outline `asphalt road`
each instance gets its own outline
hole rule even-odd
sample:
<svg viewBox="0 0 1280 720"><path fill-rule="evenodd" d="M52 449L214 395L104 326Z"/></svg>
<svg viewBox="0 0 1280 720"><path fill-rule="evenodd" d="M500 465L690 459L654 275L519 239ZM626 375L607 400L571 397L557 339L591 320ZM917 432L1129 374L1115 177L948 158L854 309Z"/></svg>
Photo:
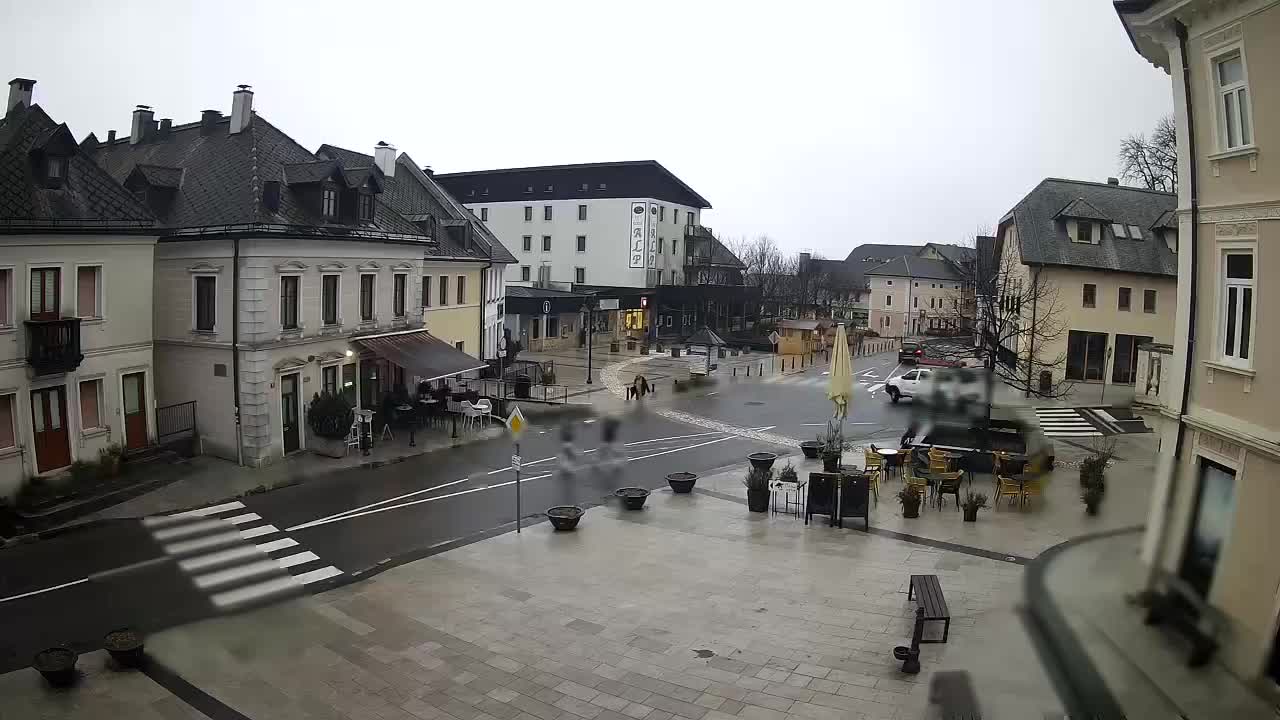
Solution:
<svg viewBox="0 0 1280 720"><path fill-rule="evenodd" d="M510 460L515 446L504 437L431 453L396 464L331 474L301 484L201 510L165 531L135 519L111 521L0 553L0 673L26 665L34 651L66 642L89 650L109 630L128 625L149 632L240 607L326 587L398 558L417 555L512 524L516 517L516 484ZM607 448L601 438L603 421L575 419L568 423L573 457L567 465L560 427L532 427L522 438L521 516L533 521L552 505L602 503L617 486L665 487L665 474L678 471L701 473L741 464L754 451L798 452L741 436L669 420L634 403L622 417L617 440ZM737 380L722 376L714 386L683 394L663 393L656 407L669 407L745 429L765 429L790 438L809 439L831 417L822 365L802 373ZM878 387L897 364L895 355L856 359L857 388L847 427L849 437L884 437L902 432L910 409L891 405ZM176 551L180 544L204 538L234 537L211 550ZM210 569L191 570L191 561L218 560L219 585L209 589ZM261 571L273 561L282 564L269 576ZM230 588L237 602L220 602Z"/></svg>

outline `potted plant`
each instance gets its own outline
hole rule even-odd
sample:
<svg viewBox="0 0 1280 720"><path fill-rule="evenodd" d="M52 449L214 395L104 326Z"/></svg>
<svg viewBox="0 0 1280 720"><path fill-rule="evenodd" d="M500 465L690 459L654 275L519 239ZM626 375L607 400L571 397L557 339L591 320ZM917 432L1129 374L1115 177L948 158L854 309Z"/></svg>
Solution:
<svg viewBox="0 0 1280 720"><path fill-rule="evenodd" d="M770 452L756 452L748 455L748 459L754 469L762 469L766 470L770 469L778 457L776 453Z"/></svg>
<svg viewBox="0 0 1280 720"><path fill-rule="evenodd" d="M778 474L778 480L785 482L795 483L798 482L798 474L794 466L791 462L787 462L787 463Z"/></svg>
<svg viewBox="0 0 1280 720"><path fill-rule="evenodd" d="M743 482L747 492L748 507L751 512L764 512L768 510L770 495L770 484L773 478L773 472L771 468L752 467L748 470Z"/></svg>
<svg viewBox="0 0 1280 720"><path fill-rule="evenodd" d="M904 518L918 518L921 504L922 498L919 492L911 488L903 488L898 491L897 497L902 506Z"/></svg>
<svg viewBox="0 0 1280 720"><path fill-rule="evenodd" d="M32 666L39 672L52 687L67 687L75 682L77 675L75 666L78 658L78 654L66 646L46 649L41 651L35 655Z"/></svg>
<svg viewBox="0 0 1280 720"><path fill-rule="evenodd" d="M685 494L690 493L699 475L691 472L675 472L665 476L671 488L674 493Z"/></svg>
<svg viewBox="0 0 1280 720"><path fill-rule="evenodd" d="M101 478L112 478L117 477L120 473L123 460L124 450L120 444L116 443L112 443L99 450L99 456L98 469Z"/></svg>
<svg viewBox="0 0 1280 720"><path fill-rule="evenodd" d="M650 349L648 344L649 343L645 342L640 344L640 355L649 355Z"/></svg>
<svg viewBox="0 0 1280 720"><path fill-rule="evenodd" d="M346 454L346 446L345 439L352 425L354 413L346 398L339 394L330 393L326 391L314 395L307 411L307 421L309 429L316 440L310 447L316 453L330 457L339 458Z"/></svg>
<svg viewBox="0 0 1280 720"><path fill-rule="evenodd" d="M581 507L572 505L550 507L545 513L556 531L572 531L576 528L585 511Z"/></svg>
<svg viewBox="0 0 1280 720"><path fill-rule="evenodd" d="M637 341L633 337L628 337L626 341L626 348L628 351L632 351L636 350Z"/></svg>
<svg viewBox="0 0 1280 720"><path fill-rule="evenodd" d="M983 493L976 493L969 491L966 495L965 499L962 504L963 514L963 521L968 522L976 522L978 509L987 508L987 495Z"/></svg>
<svg viewBox="0 0 1280 720"><path fill-rule="evenodd" d="M1080 482L1082 490L1096 485L1101 491L1105 491L1105 469L1114 455L1115 440L1094 441L1091 451L1091 454L1080 463L1079 472Z"/></svg>
<svg viewBox="0 0 1280 720"><path fill-rule="evenodd" d="M122 628L107 633L104 638L103 646L120 666L126 668L136 668L142 665L144 658L144 643L140 634L130 628Z"/></svg>
<svg viewBox="0 0 1280 720"><path fill-rule="evenodd" d="M620 499L627 510L641 510L650 492L644 488L634 487L625 487L614 490L614 495Z"/></svg>
<svg viewBox="0 0 1280 720"><path fill-rule="evenodd" d="M609 344L611 354L612 353L618 353L620 350L620 343L617 341L611 341Z"/></svg>
<svg viewBox="0 0 1280 720"><path fill-rule="evenodd" d="M810 459L818 459L823 448L824 442L820 435L818 439L800 442L800 448L805 458Z"/></svg>
<svg viewBox="0 0 1280 720"><path fill-rule="evenodd" d="M681 348L674 346L670 348L671 358L677 358L681 357Z"/></svg>
<svg viewBox="0 0 1280 720"><path fill-rule="evenodd" d="M1097 484L1087 486L1082 492L1081 497L1082 501L1085 505L1086 513L1091 516L1096 516L1103 496L1103 490L1102 486Z"/></svg>
<svg viewBox="0 0 1280 720"><path fill-rule="evenodd" d="M848 449L849 445L838 428L829 425L825 433L817 437L822 444L820 454L822 458L825 472L838 472L844 450Z"/></svg>

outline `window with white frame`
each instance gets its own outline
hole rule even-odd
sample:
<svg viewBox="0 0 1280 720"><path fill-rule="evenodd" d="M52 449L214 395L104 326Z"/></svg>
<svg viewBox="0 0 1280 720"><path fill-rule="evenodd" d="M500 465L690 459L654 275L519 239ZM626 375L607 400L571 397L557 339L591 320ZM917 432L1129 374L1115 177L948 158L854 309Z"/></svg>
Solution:
<svg viewBox="0 0 1280 720"><path fill-rule="evenodd" d="M892 295L888 294L885 297L885 307L888 308L892 306Z"/></svg>
<svg viewBox="0 0 1280 720"><path fill-rule="evenodd" d="M1219 334L1222 362L1246 367L1251 365L1251 349L1253 314L1252 309L1254 298L1254 256L1251 250L1240 251L1231 250L1224 253L1222 265L1221 312L1219 323Z"/></svg>
<svg viewBox="0 0 1280 720"><path fill-rule="evenodd" d="M1214 78L1218 95L1217 111L1219 127L1219 141L1223 150L1227 150L1252 144L1252 130L1250 120L1249 95L1243 57L1239 49L1213 59Z"/></svg>
<svg viewBox="0 0 1280 720"><path fill-rule="evenodd" d="M482 222L488 222L489 209L486 207L482 207L480 213L480 218Z"/></svg>
<svg viewBox="0 0 1280 720"><path fill-rule="evenodd" d="M324 218L329 219L337 218L338 202L337 190L332 188L323 188L321 196L321 213Z"/></svg>
<svg viewBox="0 0 1280 720"><path fill-rule="evenodd" d="M101 266L79 266L77 270L77 317L84 318L102 318L102 270Z"/></svg>
<svg viewBox="0 0 1280 720"><path fill-rule="evenodd" d="M92 379L79 382L79 397L81 416L81 427L82 431L97 429L105 427L102 416L102 379Z"/></svg>
<svg viewBox="0 0 1280 720"><path fill-rule="evenodd" d="M290 330L299 328L299 295L300 277L296 275L285 275L280 277L280 317L282 329Z"/></svg>
<svg viewBox="0 0 1280 720"><path fill-rule="evenodd" d="M432 283L431 276L423 275L421 283L421 301L422 307L431 307L431 293Z"/></svg>
<svg viewBox="0 0 1280 720"><path fill-rule="evenodd" d="M338 377L339 367L337 364L321 367L322 377L322 392L332 395L337 395L338 391Z"/></svg>
<svg viewBox="0 0 1280 720"><path fill-rule="evenodd" d="M339 292L340 276L336 274L324 274L322 278L322 324L330 326L339 324Z"/></svg>
<svg viewBox="0 0 1280 720"><path fill-rule="evenodd" d="M581 284L585 283L585 267L575 267L574 271L575 283Z"/></svg>
<svg viewBox="0 0 1280 720"><path fill-rule="evenodd" d="M457 275L457 281L456 288L457 304L461 305L466 303L466 275Z"/></svg>
<svg viewBox="0 0 1280 720"><path fill-rule="evenodd" d="M520 266L520 279L522 282L526 282L530 281L531 277L531 267L527 265L523 266Z"/></svg>
<svg viewBox="0 0 1280 720"><path fill-rule="evenodd" d="M17 436L15 426L16 404L16 394L0 395L0 451L13 450L17 445Z"/></svg>
<svg viewBox="0 0 1280 720"><path fill-rule="evenodd" d="M403 318L406 314L406 297L407 275L402 273L397 273L393 275L393 316L397 318Z"/></svg>
<svg viewBox="0 0 1280 720"><path fill-rule="evenodd" d="M194 312L193 322L195 331L205 333L211 333L215 331L216 315L216 277L212 275L198 275L193 278Z"/></svg>
<svg viewBox="0 0 1280 720"><path fill-rule="evenodd" d="M375 274L360 274L360 317L362 322L372 322L375 318L375 305L374 298L376 278Z"/></svg>

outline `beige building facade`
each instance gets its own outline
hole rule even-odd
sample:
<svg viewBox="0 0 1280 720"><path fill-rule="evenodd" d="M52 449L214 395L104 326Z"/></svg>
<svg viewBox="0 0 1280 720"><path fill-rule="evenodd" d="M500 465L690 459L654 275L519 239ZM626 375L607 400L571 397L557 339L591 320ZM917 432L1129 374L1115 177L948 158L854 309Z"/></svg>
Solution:
<svg viewBox="0 0 1280 720"><path fill-rule="evenodd" d="M1170 74L1178 135L1179 179L1177 218L1180 238L1176 324L1170 352L1151 352L1150 362L1160 383L1153 403L1162 418L1160 456L1143 552L1157 586L1162 575L1177 577L1220 613L1226 624L1216 661L1273 702L1280 700L1280 558L1271 547L1276 509L1280 502L1280 387L1273 349L1280 341L1267 331L1266 310L1275 296L1280 259L1267 249L1280 245L1280 169L1266 154L1280 144L1280 5L1273 0L1223 3L1197 1L1123 3L1116 6L1138 53Z"/></svg>

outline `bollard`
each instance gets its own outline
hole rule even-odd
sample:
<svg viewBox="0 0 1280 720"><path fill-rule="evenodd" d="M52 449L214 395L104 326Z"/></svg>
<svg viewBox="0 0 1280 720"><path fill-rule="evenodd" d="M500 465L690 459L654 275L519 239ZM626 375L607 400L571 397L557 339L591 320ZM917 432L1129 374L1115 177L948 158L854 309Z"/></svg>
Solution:
<svg viewBox="0 0 1280 720"><path fill-rule="evenodd" d="M732 376L735 377L736 377L736 365L732 370Z"/></svg>
<svg viewBox="0 0 1280 720"><path fill-rule="evenodd" d="M747 371L746 375L749 379L750 375L750 366L748 363L747 367L746 365Z"/></svg>

